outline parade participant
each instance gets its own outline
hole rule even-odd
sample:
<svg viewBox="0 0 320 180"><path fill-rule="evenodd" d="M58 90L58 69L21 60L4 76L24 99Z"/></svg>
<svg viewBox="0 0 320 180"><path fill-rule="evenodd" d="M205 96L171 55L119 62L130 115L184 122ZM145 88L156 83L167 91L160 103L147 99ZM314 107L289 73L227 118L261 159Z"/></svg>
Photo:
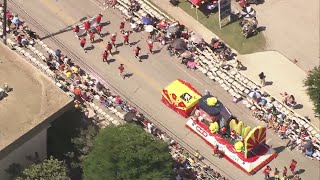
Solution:
<svg viewBox="0 0 320 180"><path fill-rule="evenodd" d="M107 50L110 54L111 55L112 54L111 49L112 51L112 45L109 41L106 46L106 52Z"/></svg>
<svg viewBox="0 0 320 180"><path fill-rule="evenodd" d="M109 65L108 59L107 61L108 55L108 54L107 50L105 50L102 55L102 58L103 62L107 62Z"/></svg>
<svg viewBox="0 0 320 180"><path fill-rule="evenodd" d="M147 40L148 48L150 53L153 53L153 41L151 40Z"/></svg>
<svg viewBox="0 0 320 180"><path fill-rule="evenodd" d="M102 28L101 24L98 24L96 27L96 31L99 36L102 37L101 30L102 32Z"/></svg>
<svg viewBox="0 0 320 180"><path fill-rule="evenodd" d="M99 25L101 21L101 20L103 16L104 15L98 14L96 17L96 21Z"/></svg>
<svg viewBox="0 0 320 180"><path fill-rule="evenodd" d="M86 48L85 50L86 38L82 37L84 38L81 38L80 43L80 45L83 49L85 53L87 52Z"/></svg>
<svg viewBox="0 0 320 180"><path fill-rule="evenodd" d="M297 160L296 162L293 158L292 160L289 167L292 174L294 175L295 173L295 169L297 164Z"/></svg>
<svg viewBox="0 0 320 180"><path fill-rule="evenodd" d="M237 138L237 134L235 130L232 130L230 134L230 136L232 139L236 139Z"/></svg>
<svg viewBox="0 0 320 180"><path fill-rule="evenodd" d="M87 34L90 28L90 22L89 21L85 21L83 25L84 25L84 28L86 32Z"/></svg>
<svg viewBox="0 0 320 180"><path fill-rule="evenodd" d="M279 174L279 170L276 168L275 167L274 174L274 179L276 180L280 180Z"/></svg>
<svg viewBox="0 0 320 180"><path fill-rule="evenodd" d="M263 172L265 176L265 180L268 180L270 177L270 173L272 169L271 170L270 166L266 166L266 167L263 171Z"/></svg>
<svg viewBox="0 0 320 180"><path fill-rule="evenodd" d="M121 32L123 30L125 25L125 21L123 21L119 24L121 25L119 27Z"/></svg>
<svg viewBox="0 0 320 180"><path fill-rule="evenodd" d="M285 165L282 171L282 175L284 179L287 177L287 169Z"/></svg>
<svg viewBox="0 0 320 180"><path fill-rule="evenodd" d="M94 43L95 39L95 32L94 31L90 31L89 36L89 40L90 38L91 43Z"/></svg>
<svg viewBox="0 0 320 180"><path fill-rule="evenodd" d="M214 152L213 156L219 156L220 155L218 143L215 147L214 145L213 152Z"/></svg>
<svg viewBox="0 0 320 180"><path fill-rule="evenodd" d="M123 40L124 40L123 44L129 45L131 47L130 43L129 42L129 32L122 31L123 35Z"/></svg>
<svg viewBox="0 0 320 180"><path fill-rule="evenodd" d="M117 35L117 33L115 33L111 35L110 38L111 43L115 48L117 51L117 47L115 43Z"/></svg>
<svg viewBox="0 0 320 180"><path fill-rule="evenodd" d="M79 40L80 39L78 35L78 34L80 31L80 29L78 25L76 25L73 30L74 34L75 32L75 38L76 36Z"/></svg>
<svg viewBox="0 0 320 180"><path fill-rule="evenodd" d="M125 67L124 69L124 64L120 64L119 68L118 66L119 74L124 80L125 78L125 74L124 73Z"/></svg>
<svg viewBox="0 0 320 180"><path fill-rule="evenodd" d="M135 46L137 47L134 49L135 58L139 59L140 63L141 61L141 60L139 56L141 49L139 46Z"/></svg>

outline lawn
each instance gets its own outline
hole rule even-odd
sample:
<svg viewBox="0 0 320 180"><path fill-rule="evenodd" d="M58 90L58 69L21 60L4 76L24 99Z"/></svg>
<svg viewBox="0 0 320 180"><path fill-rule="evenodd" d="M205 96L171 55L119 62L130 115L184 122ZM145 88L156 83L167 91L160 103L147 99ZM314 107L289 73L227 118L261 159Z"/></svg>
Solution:
<svg viewBox="0 0 320 180"><path fill-rule="evenodd" d="M198 11L198 21L218 36L222 39L233 48L237 50L240 54L246 54L250 53L257 52L264 50L266 43L265 37L264 37L263 33L259 33L259 34L253 37L251 37L247 39L242 35L241 31L241 27L240 27L238 22L235 22L228 25L220 29L219 24L218 12L214 12L216 13L207 16L199 10ZM180 1L179 6L180 8L196 19L197 17L195 8L191 9L191 4L187 1Z"/></svg>

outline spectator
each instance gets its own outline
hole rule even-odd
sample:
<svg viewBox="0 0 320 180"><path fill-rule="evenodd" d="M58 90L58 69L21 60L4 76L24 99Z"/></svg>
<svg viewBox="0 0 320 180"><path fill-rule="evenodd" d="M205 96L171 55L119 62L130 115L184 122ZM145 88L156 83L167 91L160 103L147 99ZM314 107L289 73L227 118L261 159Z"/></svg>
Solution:
<svg viewBox="0 0 320 180"><path fill-rule="evenodd" d="M263 87L266 85L265 77L266 78L265 74L262 72L258 75L259 77L262 88Z"/></svg>

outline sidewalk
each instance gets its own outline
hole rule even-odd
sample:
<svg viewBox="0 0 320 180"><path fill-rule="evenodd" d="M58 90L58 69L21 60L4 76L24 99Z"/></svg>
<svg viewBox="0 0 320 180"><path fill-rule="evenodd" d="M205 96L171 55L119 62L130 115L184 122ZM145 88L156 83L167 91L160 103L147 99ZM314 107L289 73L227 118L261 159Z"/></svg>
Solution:
<svg viewBox="0 0 320 180"><path fill-rule="evenodd" d="M313 110L313 106L304 90L303 81L306 77L306 73L295 65L288 59L279 53L275 51L266 51L268 52L257 53L245 55L239 55L239 57L248 70L241 72L245 75L250 79L258 84L259 84L257 73L258 74L263 71L266 75L269 80L273 82L272 85L262 88L272 96L281 101L280 93L286 91L293 94L296 98L299 104L303 106L301 109L296 109L295 112L302 116L308 116L311 120L311 124L319 130L319 121L314 115ZM162 9L168 14L186 26L190 29L198 33L203 37L205 41L210 42L212 38L217 36L213 33L180 8L172 6L169 2L161 0L150 0Z"/></svg>

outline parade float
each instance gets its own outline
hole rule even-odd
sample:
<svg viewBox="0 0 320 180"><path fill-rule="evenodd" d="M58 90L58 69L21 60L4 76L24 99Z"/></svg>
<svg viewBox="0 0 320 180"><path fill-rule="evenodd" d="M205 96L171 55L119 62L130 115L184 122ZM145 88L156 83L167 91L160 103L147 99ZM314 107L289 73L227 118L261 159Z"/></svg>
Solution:
<svg viewBox="0 0 320 180"><path fill-rule="evenodd" d="M203 139L204 139L206 143L214 149L219 151L221 155L237 167L245 172L249 174L253 174L274 159L278 155L271 147L266 144L266 127L258 126L254 128L247 126L241 121L234 118L228 109L215 97L209 94L203 96L189 84L181 80L176 80L162 91L162 101L171 108L185 117L188 117L186 127L191 130ZM187 99L183 96L189 94Z"/></svg>
<svg viewBox="0 0 320 180"><path fill-rule="evenodd" d="M184 117L188 117L190 116L192 111L198 106L198 101L200 100L201 96L201 95L197 90L192 87L192 85L182 80L178 79L170 84L162 90L162 102L175 111Z"/></svg>

